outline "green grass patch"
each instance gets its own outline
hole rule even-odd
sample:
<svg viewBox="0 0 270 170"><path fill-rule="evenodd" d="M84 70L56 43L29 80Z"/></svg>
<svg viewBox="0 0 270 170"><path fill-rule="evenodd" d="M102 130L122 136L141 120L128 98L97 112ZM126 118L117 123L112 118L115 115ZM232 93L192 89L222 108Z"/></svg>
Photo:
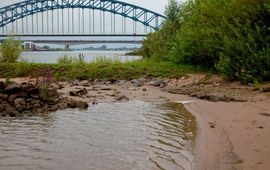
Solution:
<svg viewBox="0 0 270 170"><path fill-rule="evenodd" d="M44 76L44 75L49 67L52 71L53 78L60 80L87 79L102 79L106 80L113 79L117 80L124 79L128 80L144 76L153 77L160 77L177 78L185 75L189 73L194 73L200 70L191 66L185 65L179 65L169 62L157 62L149 60L145 60L128 62L124 63L117 61L113 61L102 59L100 59L92 63L88 63L82 62L66 64L48 64L26 63L0 63L0 77L4 78L25 77L35 77Z"/></svg>

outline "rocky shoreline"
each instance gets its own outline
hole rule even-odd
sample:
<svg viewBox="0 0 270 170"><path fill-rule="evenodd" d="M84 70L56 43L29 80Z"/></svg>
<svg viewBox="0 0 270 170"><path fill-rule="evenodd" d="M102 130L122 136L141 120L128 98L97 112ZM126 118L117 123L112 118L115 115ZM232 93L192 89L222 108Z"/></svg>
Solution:
<svg viewBox="0 0 270 170"><path fill-rule="evenodd" d="M20 117L21 116L31 116L37 114L42 114L51 112L62 109L71 108L87 109L88 105L86 102L73 100L63 97L58 93L56 89L49 87L45 87L43 86L24 83L17 83L7 84L3 82L0 82L0 116Z"/></svg>
<svg viewBox="0 0 270 170"><path fill-rule="evenodd" d="M23 78L14 79L14 83L7 84L0 80L0 116L20 116L47 113L62 109L71 108L87 109L89 107L88 103L95 104L99 102L126 101L133 100L137 98L145 99L153 97L154 99L162 91L165 95L158 96L159 99L165 101L172 101L172 96L179 95L183 95L188 96L192 99L196 98L201 100L205 100L213 102L241 102L256 101L264 100L257 97L270 91L270 86L262 86L260 90L255 90L255 88L251 86L244 86L238 83L227 82L222 79L215 77L208 78L206 75L193 75L178 79L152 78L143 77L138 79L128 80L75 80L71 82L55 82L48 85L35 85L35 83Z"/></svg>
<svg viewBox="0 0 270 170"><path fill-rule="evenodd" d="M270 129L269 119L270 111L269 105L270 99L270 83L261 85L259 88L251 84L247 85L243 85L239 82L233 82L227 81L217 76L211 76L203 74L196 74L176 79L162 78L151 78L147 77L131 80L76 80L69 82L52 82L45 98L44 97L44 90L38 86L28 85L28 83L35 84L27 78L15 78L10 80L17 83L6 85L0 82L0 115L9 116L19 116L48 113L52 111L68 108L87 108L89 104L94 105L105 102L134 101L165 102L182 102L188 110L195 115L198 125L198 135L195 150L195 169L218 169L222 170L231 169L269 169L270 165L268 160L270 153L269 137ZM0 79L1 82L6 80Z"/></svg>

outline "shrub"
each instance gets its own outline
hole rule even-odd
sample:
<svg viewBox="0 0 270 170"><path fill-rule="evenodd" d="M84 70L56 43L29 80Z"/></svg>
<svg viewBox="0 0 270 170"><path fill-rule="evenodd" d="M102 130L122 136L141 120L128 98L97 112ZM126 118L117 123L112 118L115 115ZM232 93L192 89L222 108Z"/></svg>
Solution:
<svg viewBox="0 0 270 170"><path fill-rule="evenodd" d="M1 46L1 53L2 53L0 57L0 62L7 63L12 63L17 62L20 56L20 54L22 51L21 45L20 41L16 40L13 36L8 36L4 41L2 45Z"/></svg>
<svg viewBox="0 0 270 170"><path fill-rule="evenodd" d="M270 40L270 0L197 0L189 1L181 5L171 0L166 12L168 19L158 32L149 35L143 44L143 50L147 54L146 56L160 60L168 60L177 63L184 63L196 65L213 70L218 71L231 79L239 79L246 83L256 80L263 81L270 80L270 58L270 52L269 48Z"/></svg>

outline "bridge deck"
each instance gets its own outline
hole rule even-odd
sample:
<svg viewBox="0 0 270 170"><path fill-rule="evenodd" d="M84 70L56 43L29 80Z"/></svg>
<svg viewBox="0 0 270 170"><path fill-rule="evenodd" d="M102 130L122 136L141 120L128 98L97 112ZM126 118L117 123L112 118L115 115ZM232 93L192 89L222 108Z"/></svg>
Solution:
<svg viewBox="0 0 270 170"><path fill-rule="evenodd" d="M13 36L18 37L145 37L148 35L146 34L16 34ZM0 37L6 37L9 35L4 34L0 34Z"/></svg>

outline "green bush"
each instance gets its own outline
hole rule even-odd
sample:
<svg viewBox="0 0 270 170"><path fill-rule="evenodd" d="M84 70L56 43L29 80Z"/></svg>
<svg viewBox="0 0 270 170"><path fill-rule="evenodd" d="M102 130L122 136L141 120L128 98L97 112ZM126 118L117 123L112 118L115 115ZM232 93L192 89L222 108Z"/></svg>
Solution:
<svg viewBox="0 0 270 170"><path fill-rule="evenodd" d="M0 53L1 53L0 58L0 62L7 63L12 63L17 62L20 56L21 51L22 53L21 42L17 40L12 36L8 36L4 41L2 45L1 44Z"/></svg>
<svg viewBox="0 0 270 170"><path fill-rule="evenodd" d="M239 79L245 82L251 82L255 80L263 81L270 80L270 61L270 52L269 48L270 40L270 0L199 0L189 1L183 4L180 4L173 0L170 0L166 13L168 19L159 31L149 35L143 44L143 49L145 56L161 60L168 60L177 63L184 63L196 65L205 68L217 71L225 75L231 79Z"/></svg>

